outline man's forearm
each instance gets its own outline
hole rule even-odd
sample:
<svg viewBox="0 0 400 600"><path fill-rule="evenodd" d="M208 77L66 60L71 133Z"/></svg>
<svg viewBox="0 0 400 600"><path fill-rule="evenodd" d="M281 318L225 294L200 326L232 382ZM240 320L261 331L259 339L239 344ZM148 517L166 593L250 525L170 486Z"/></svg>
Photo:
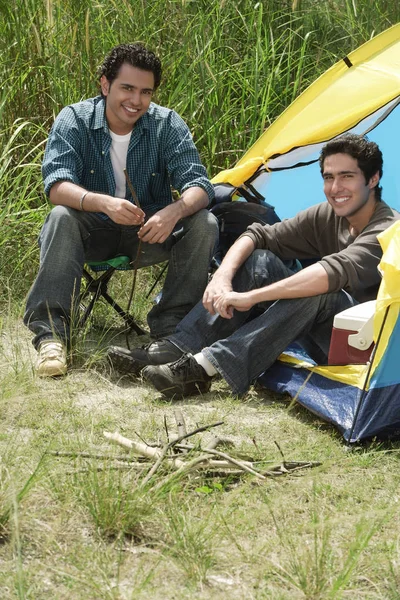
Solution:
<svg viewBox="0 0 400 600"><path fill-rule="evenodd" d="M218 313L221 317L229 319L232 318L235 309L239 311L247 311L257 304L264 302L273 302L277 300L290 299L314 296L327 293L329 288L328 281L328 276L324 268L319 264L315 264L289 277L264 287L257 289L239 293L228 289L221 289L221 293L216 295L212 299L212 305L209 311L212 314Z"/></svg>
<svg viewBox="0 0 400 600"><path fill-rule="evenodd" d="M68 181L61 181L54 184L50 190L50 201L55 205L60 205L69 207L79 211L92 212L100 212L109 216L115 223L132 226L138 226L143 222L145 215L143 211L134 204L124 199L114 197L86 190L80 186Z"/></svg>
<svg viewBox="0 0 400 600"><path fill-rule="evenodd" d="M300 271L289 277L276 282L265 287L254 290L248 293L251 295L253 305L265 301L273 301L281 299L290 299L294 298L311 297L329 292L329 281L327 272L321 264L316 263Z"/></svg>
<svg viewBox="0 0 400 600"><path fill-rule="evenodd" d="M83 208L87 212L104 212L106 195L93 193L74 183L69 181L61 181L56 183L51 187L49 197L53 205L61 205L80 210ZM87 192L88 192L85 196L81 205L81 197Z"/></svg>
<svg viewBox="0 0 400 600"><path fill-rule="evenodd" d="M208 195L204 189L198 186L194 186L185 190L179 199L170 205L172 210L176 211L179 220L194 214L200 210L209 206L209 199Z"/></svg>
<svg viewBox="0 0 400 600"><path fill-rule="evenodd" d="M253 240L248 236L244 236L239 239L230 247L214 277L217 275L231 281L238 270L247 259L251 255L255 248Z"/></svg>

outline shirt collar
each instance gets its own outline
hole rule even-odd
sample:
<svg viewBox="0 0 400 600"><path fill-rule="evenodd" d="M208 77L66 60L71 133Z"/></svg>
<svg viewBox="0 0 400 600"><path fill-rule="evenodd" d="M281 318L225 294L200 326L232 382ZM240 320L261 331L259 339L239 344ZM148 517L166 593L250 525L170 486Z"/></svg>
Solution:
<svg viewBox="0 0 400 600"><path fill-rule="evenodd" d="M108 133L108 126L107 121L105 115L105 99L101 96L96 96L95 101L94 114L93 129L100 129L104 128Z"/></svg>
<svg viewBox="0 0 400 600"><path fill-rule="evenodd" d="M109 129L105 114L105 110L106 106L105 100L102 96L98 96L96 99L95 107L94 111L95 115L93 129L99 129L103 128L106 133L108 133ZM153 112L153 103L151 103L148 110L138 121L136 125L136 130L149 129L150 125L150 117L149 112Z"/></svg>
<svg viewBox="0 0 400 600"><path fill-rule="evenodd" d="M140 130L145 129L149 129L150 125L150 122L149 111L151 111L151 104L149 108L146 112L137 122L135 128L140 131Z"/></svg>

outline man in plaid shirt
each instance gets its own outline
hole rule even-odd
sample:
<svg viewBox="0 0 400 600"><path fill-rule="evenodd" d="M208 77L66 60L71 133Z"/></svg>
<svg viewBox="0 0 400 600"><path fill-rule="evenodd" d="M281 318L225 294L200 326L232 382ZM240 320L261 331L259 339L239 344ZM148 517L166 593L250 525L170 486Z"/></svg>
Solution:
<svg viewBox="0 0 400 600"><path fill-rule="evenodd" d="M70 338L70 322L76 306L84 262L107 260L120 254L136 258L139 239L142 243L139 267L170 260L161 300L148 314L148 323L153 338L163 338L174 331L177 324L200 299L207 283L208 268L218 235L217 219L206 209L213 198L213 191L187 126L178 114L150 101L161 80L161 64L159 59L141 44L124 44L114 48L105 59L100 71L101 95L64 108L56 118L49 137L42 168L45 191L55 208L49 214L40 234L40 270L28 296L24 321L34 334L33 344L38 351L36 370L39 376L53 376L65 374L67 369L65 350ZM125 179L125 168L141 206L135 204ZM180 192L179 200L173 201L171 187Z"/></svg>

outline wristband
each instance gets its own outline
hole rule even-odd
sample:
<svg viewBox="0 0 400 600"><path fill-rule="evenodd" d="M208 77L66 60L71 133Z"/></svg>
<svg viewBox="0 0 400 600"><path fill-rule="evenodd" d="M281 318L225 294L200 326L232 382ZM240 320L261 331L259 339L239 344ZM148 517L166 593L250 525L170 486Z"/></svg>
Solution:
<svg viewBox="0 0 400 600"><path fill-rule="evenodd" d="M84 211L83 204L84 201L86 196L89 192L90 191L86 191L84 192L83 192L80 198L79 205L81 211Z"/></svg>

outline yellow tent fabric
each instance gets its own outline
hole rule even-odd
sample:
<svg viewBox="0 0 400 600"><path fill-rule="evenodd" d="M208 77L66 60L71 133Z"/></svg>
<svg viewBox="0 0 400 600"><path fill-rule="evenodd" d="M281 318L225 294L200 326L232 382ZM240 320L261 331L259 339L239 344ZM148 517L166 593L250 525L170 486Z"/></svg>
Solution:
<svg viewBox="0 0 400 600"><path fill-rule="evenodd" d="M297 368L305 368L312 372L320 375L328 379L335 381L361 389L363 388L368 370L368 365L363 364L340 366L313 366L308 362L294 357L287 354L283 354L278 358L281 362L293 365Z"/></svg>
<svg viewBox="0 0 400 600"><path fill-rule="evenodd" d="M379 364L388 344L390 336L396 323L398 317L400 305L400 220L377 236L383 250L383 255L380 263L380 267L383 277L378 293L377 302L374 320L374 340L377 340L386 313L386 309L389 305L390 307L377 351L375 359L376 364Z"/></svg>
<svg viewBox="0 0 400 600"><path fill-rule="evenodd" d="M284 154L293 148L326 141L353 127L361 120L400 94L400 22L347 55L353 66L349 68L342 59L320 77L295 100L265 132L247 153L242 157L234 168L220 172L212 181L216 183L226 182L236 186L240 185L250 177L262 163L267 165L269 159L275 155Z"/></svg>

